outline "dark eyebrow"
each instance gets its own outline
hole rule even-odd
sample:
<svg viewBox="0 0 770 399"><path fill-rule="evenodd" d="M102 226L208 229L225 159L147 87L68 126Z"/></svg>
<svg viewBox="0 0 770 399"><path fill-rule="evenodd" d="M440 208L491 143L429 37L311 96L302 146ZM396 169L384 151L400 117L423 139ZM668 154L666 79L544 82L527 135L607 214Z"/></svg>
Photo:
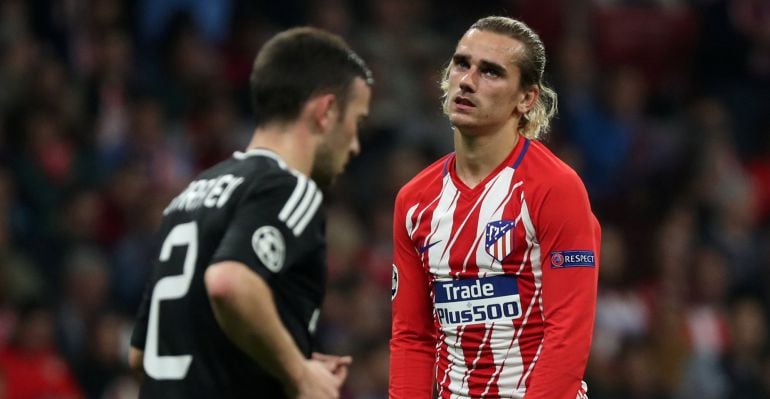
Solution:
<svg viewBox="0 0 770 399"><path fill-rule="evenodd" d="M454 54L452 58L452 62L455 64L461 61L465 61L468 62L468 56L461 54Z"/></svg>

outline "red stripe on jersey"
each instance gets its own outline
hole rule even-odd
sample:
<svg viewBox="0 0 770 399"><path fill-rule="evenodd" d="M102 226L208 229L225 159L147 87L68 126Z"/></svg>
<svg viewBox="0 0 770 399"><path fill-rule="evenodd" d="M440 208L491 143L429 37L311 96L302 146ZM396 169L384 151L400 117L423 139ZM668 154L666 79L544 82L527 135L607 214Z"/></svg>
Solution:
<svg viewBox="0 0 770 399"><path fill-rule="evenodd" d="M476 349L476 354L470 347L466 356L466 364L471 371L468 376L466 384L468 387L470 397L479 397L486 389L496 369L493 354L490 346L494 329L494 323L483 330L479 330L478 333L485 333L479 345L474 345Z"/></svg>

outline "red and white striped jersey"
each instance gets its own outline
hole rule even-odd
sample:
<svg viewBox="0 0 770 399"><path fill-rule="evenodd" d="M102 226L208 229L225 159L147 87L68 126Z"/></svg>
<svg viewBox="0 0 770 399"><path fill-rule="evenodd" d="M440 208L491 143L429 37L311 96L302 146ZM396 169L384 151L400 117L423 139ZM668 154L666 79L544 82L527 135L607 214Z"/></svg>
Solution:
<svg viewBox="0 0 770 399"><path fill-rule="evenodd" d="M541 143L521 138L511 153L485 180L471 189L455 176L455 154L449 154L424 170L401 189L396 200L394 219L393 311L390 376L390 398L395 399L431 398L435 382L440 398L491 398L574 399L584 394L581 382L590 347L595 310L599 259L600 227L592 212L583 183L574 171L556 157Z"/></svg>

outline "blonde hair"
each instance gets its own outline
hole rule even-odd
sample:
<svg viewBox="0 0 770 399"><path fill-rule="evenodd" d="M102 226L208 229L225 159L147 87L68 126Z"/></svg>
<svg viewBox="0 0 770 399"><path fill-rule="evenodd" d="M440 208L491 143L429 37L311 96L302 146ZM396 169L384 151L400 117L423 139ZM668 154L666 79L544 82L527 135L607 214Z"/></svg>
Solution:
<svg viewBox="0 0 770 399"><path fill-rule="evenodd" d="M498 16L489 16L481 19L474 23L469 29L492 32L510 37L522 43L525 47L520 58L516 61L521 73L520 86L525 87L536 84L539 89L539 95L531 110L522 116L518 126L521 134L530 139L536 140L541 138L549 131L551 120L557 111L557 93L543 82L543 78L546 62L545 48L539 36L528 26L522 22L511 18ZM444 103L448 100L448 77L452 63L451 60L443 72L440 86L442 90Z"/></svg>

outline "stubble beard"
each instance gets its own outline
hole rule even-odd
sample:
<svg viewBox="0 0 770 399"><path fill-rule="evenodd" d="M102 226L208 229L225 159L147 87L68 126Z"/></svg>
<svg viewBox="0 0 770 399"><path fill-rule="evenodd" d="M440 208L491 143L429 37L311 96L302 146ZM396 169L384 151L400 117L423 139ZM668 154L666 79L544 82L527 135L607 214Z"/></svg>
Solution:
<svg viewBox="0 0 770 399"><path fill-rule="evenodd" d="M323 143L318 146L315 153L313 166L312 167L310 176L317 185L322 188L326 188L332 184L336 178L336 174L334 170L333 152L327 143Z"/></svg>

